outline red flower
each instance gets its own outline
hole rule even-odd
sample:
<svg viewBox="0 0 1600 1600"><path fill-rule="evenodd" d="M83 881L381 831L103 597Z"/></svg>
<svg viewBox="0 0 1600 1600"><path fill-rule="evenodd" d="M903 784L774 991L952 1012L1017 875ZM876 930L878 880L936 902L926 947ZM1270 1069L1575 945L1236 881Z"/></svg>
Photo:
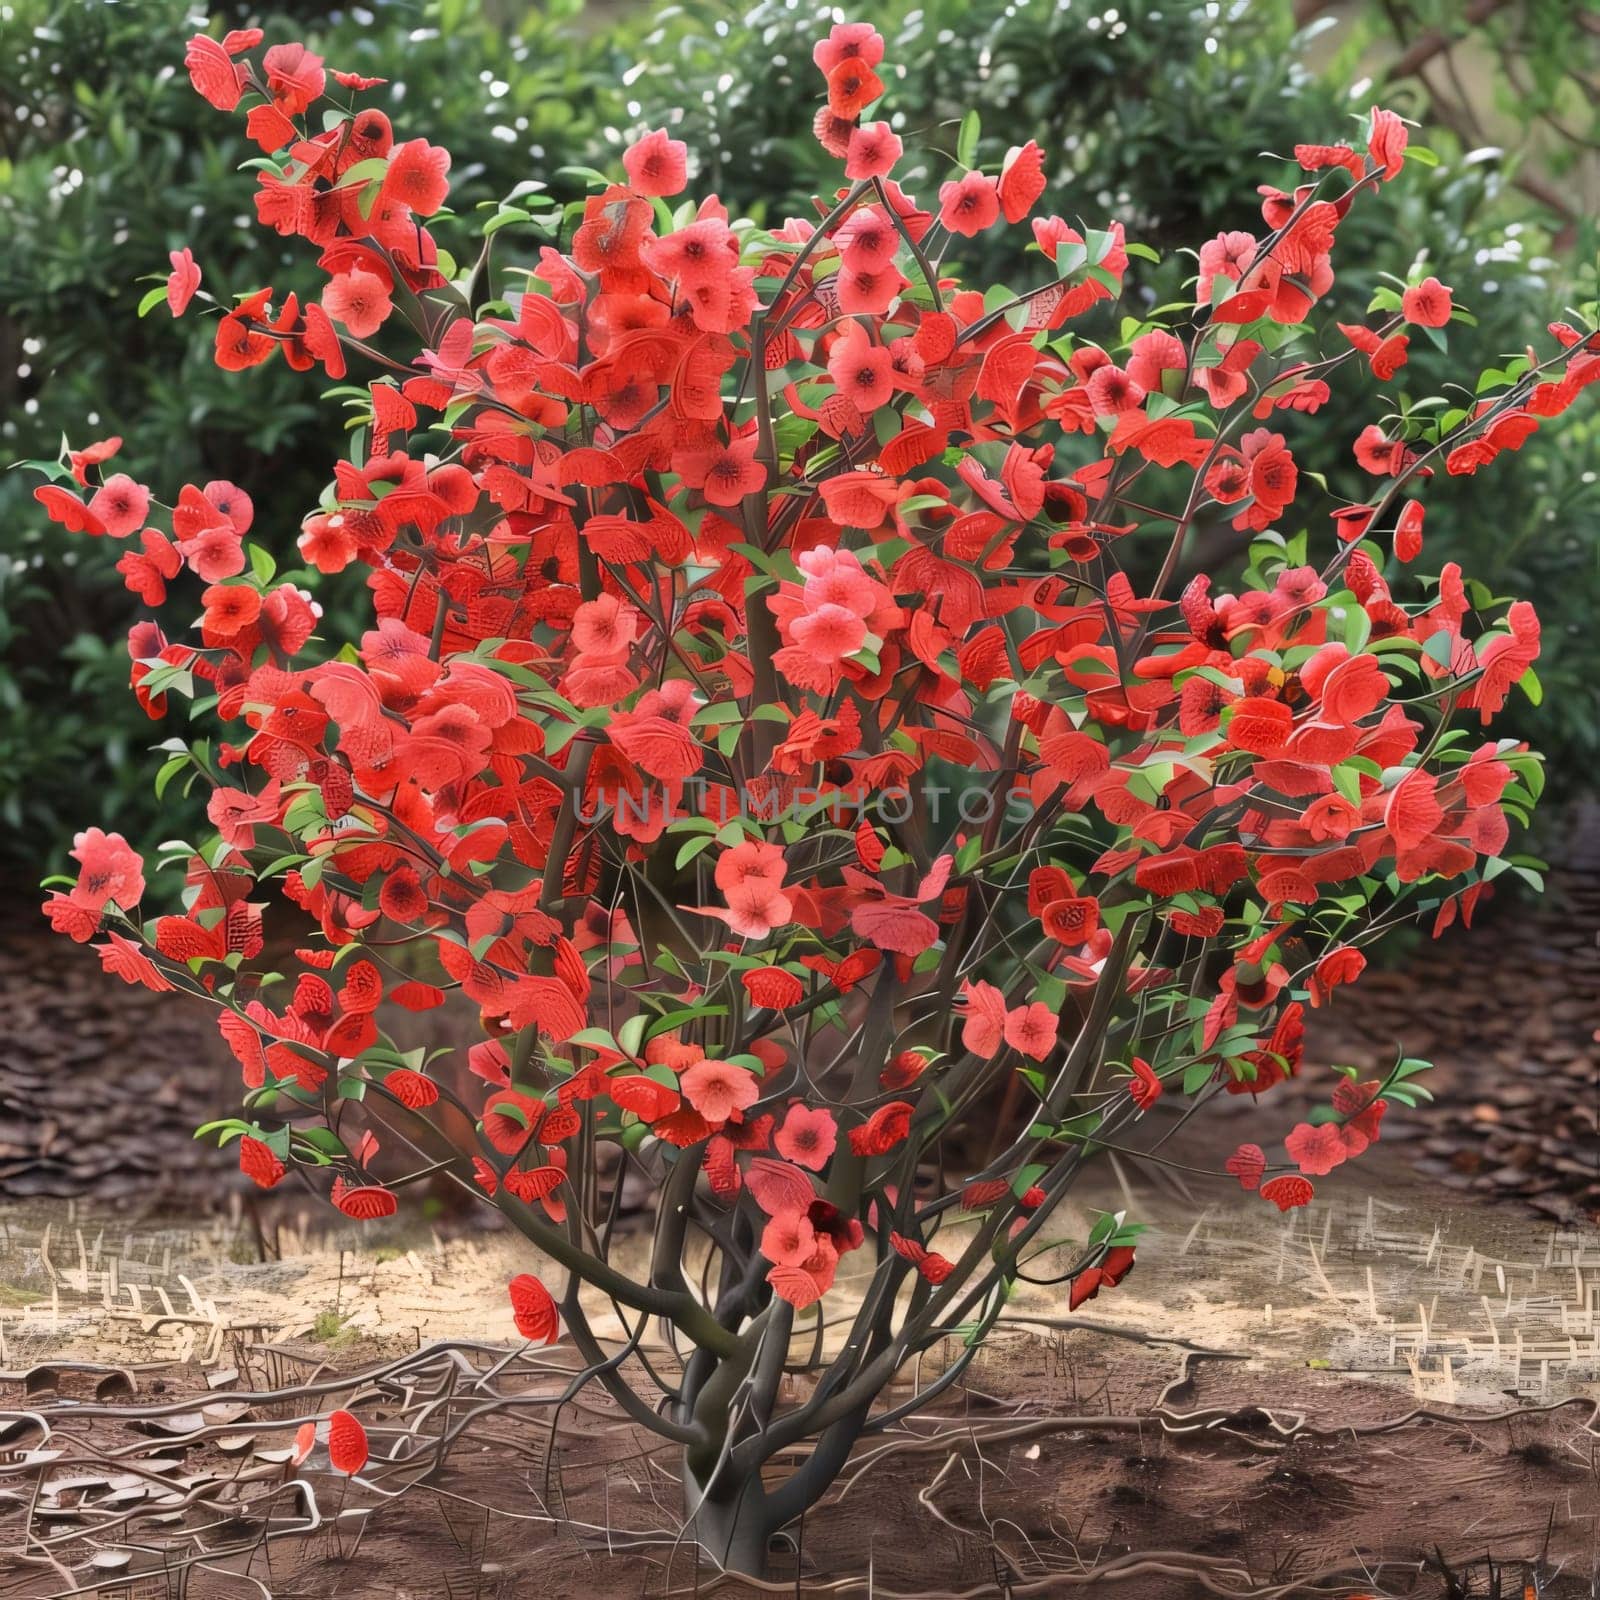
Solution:
<svg viewBox="0 0 1600 1600"><path fill-rule="evenodd" d="M1422 530L1426 511L1421 503L1415 500L1407 500L1396 523L1394 538L1395 557L1402 562L1408 563L1420 555L1423 545Z"/></svg>
<svg viewBox="0 0 1600 1600"><path fill-rule="evenodd" d="M1224 1164L1226 1170L1237 1178L1242 1189L1248 1192L1259 1188L1266 1164L1264 1153L1258 1144L1249 1143L1240 1145Z"/></svg>
<svg viewBox="0 0 1600 1600"><path fill-rule="evenodd" d="M754 1004L767 1009L782 1010L798 1003L804 995L803 986L794 975L782 968L772 967L760 967L741 974L741 981Z"/></svg>
<svg viewBox="0 0 1600 1600"><path fill-rule="evenodd" d="M268 91L276 108L285 116L296 116L305 111L313 101L322 95L325 84L323 60L297 41L273 46L264 53L263 64Z"/></svg>
<svg viewBox="0 0 1600 1600"><path fill-rule="evenodd" d="M737 506L746 496L760 490L766 482L766 469L755 459L760 440L753 435L732 440L726 445L716 444L674 454L673 465L688 486L701 490L708 504L721 507Z"/></svg>
<svg viewBox="0 0 1600 1600"><path fill-rule="evenodd" d="M1091 896L1071 896L1050 901L1041 912L1041 924L1046 934L1063 945L1076 946L1087 943L1099 929L1099 901Z"/></svg>
<svg viewBox="0 0 1600 1600"><path fill-rule="evenodd" d="M404 205L419 216L431 216L442 207L449 193L448 174L451 162L449 152L422 139L416 139L395 147L390 153L388 170L382 182L381 198L384 203Z"/></svg>
<svg viewBox="0 0 1600 1600"><path fill-rule="evenodd" d="M208 36L200 33L189 40L183 60L194 88L215 108L222 111L232 111L240 102L246 80L243 68L235 63L224 48Z"/></svg>
<svg viewBox="0 0 1600 1600"><path fill-rule="evenodd" d="M909 1131L913 1107L905 1101L893 1101L877 1109L864 1125L850 1129L849 1142L854 1153L865 1156L876 1156L885 1154L905 1139Z"/></svg>
<svg viewBox="0 0 1600 1600"><path fill-rule="evenodd" d="M502 1154L516 1154L528 1146L536 1134L545 1112L544 1102L514 1089L508 1088L489 1097L485 1104L482 1122L484 1134L494 1148Z"/></svg>
<svg viewBox="0 0 1600 1600"><path fill-rule="evenodd" d="M510 1279L509 1292L515 1325L522 1338L537 1345L547 1345L555 1342L559 1331L559 1318L555 1303L549 1292L537 1278L529 1274L520 1274Z"/></svg>
<svg viewBox="0 0 1600 1600"><path fill-rule="evenodd" d="M1337 351L1310 316L1332 290L1342 219L1404 165L1404 125L1375 111L1367 150L1302 143L1295 156L1318 181L1260 192L1263 233L1216 233L1198 249L1197 302L1073 326L1113 302L1131 264L1120 223L1033 219L1039 269L1015 288L959 278L944 245L1029 216L1045 190L1045 152L1026 141L995 170L944 173L938 218L891 179L902 146L889 121L859 124L884 86L882 37L840 25L813 52L828 88L813 129L847 174L801 216L755 228L712 195L669 209L688 176L684 144L652 129L522 270L481 249L469 296L425 222L450 200L448 153L335 95L320 57L251 29L190 41L185 65L211 103L242 110L268 242L306 240L327 286L310 304L263 287L218 305L215 359L232 372L283 359L283 380L353 379L353 423L298 534L297 561L367 596L372 619L351 637L252 535L253 507L234 484L145 486L111 468L120 440L65 448L36 493L56 532L135 540L116 565L131 593L186 609L127 633L131 685L153 718L184 698L210 725L194 745L168 739L162 784L207 791L199 842L164 852L171 905L144 914L144 864L120 836L89 830L45 914L116 978L158 994L204 990L251 1097L239 1165L263 1185L321 1151L345 1215L382 1218L440 1159L531 1236L565 1239L573 1294L607 1280L611 1234L568 1217L569 1198L614 1198L631 1157L675 1167L708 1259L702 1308L681 1294L672 1235L635 1301L719 1364L710 1316L740 1344L755 1290L797 1309L816 1303L871 1226L900 1259L856 1263L870 1343L894 1342L905 1299L981 1298L992 1254L927 1248L955 1202L1013 1240L1066 1192L1073 1155L1160 1098L1258 1097L1300 1070L1307 1010L1360 973L1376 895L1469 918L1535 786L1520 746L1441 738L1454 709L1492 716L1540 655L1540 622L1526 602L1500 607L1450 565L1435 586L1413 582L1432 456L1468 476L1518 448L1600 377L1595 335L1566 326L1457 413L1420 394L1410 419L1364 430L1346 472L1377 477L1380 494L1300 473L1290 439L1326 425ZM1073 1134L961 1185L937 1158L995 1077L1010 1076ZM1340 1082L1327 1109L1288 1132L1290 1164L1320 1175L1367 1148L1387 1115L1382 1083ZM1381 380L1453 312L1451 291L1431 278L1344 332ZM1225 1167L1281 1209L1308 1203L1311 1183L1244 1143ZM1244 581L1191 568L1216 521L1253 536ZM526 1275L509 1286L518 1330L543 1343L561 1326L551 1295ZM1134 1251L1107 1241L1072 1281L1074 1306L1123 1279ZM304 922L292 970L267 954L274 895ZM165 292L175 315L198 293L193 255L177 251ZM1069 1094L1077 1069L1121 1062L1107 1094ZM771 1409L765 1358L745 1375L756 1417ZM335 1111L361 1095L390 1132Z"/></svg>
<svg viewBox="0 0 1600 1600"><path fill-rule="evenodd" d="M285 1175L285 1167L268 1146L250 1135L242 1135L239 1144L239 1160L241 1171L261 1188L270 1189L276 1186Z"/></svg>
<svg viewBox="0 0 1600 1600"><path fill-rule="evenodd" d="M827 73L828 109L836 118L856 118L884 92L883 82L861 56L843 58Z"/></svg>
<svg viewBox="0 0 1600 1600"><path fill-rule="evenodd" d="M1355 982L1365 969L1367 962L1361 951L1351 946L1341 946L1325 954L1318 962L1309 986L1310 1003L1314 1008L1327 1004L1334 987Z"/></svg>
<svg viewBox="0 0 1600 1600"><path fill-rule="evenodd" d="M1404 153L1408 142L1408 131L1399 116L1392 112L1374 107L1371 112L1368 152L1369 159L1381 170L1384 181L1393 180L1402 169Z"/></svg>
<svg viewBox="0 0 1600 1600"><path fill-rule="evenodd" d="M399 1207L393 1191L377 1185L345 1187L341 1179L335 1185L333 1200L339 1210L357 1220L370 1221L394 1215Z"/></svg>
<svg viewBox="0 0 1600 1600"><path fill-rule="evenodd" d="M1303 1177L1293 1174L1284 1174L1266 1181L1260 1185L1259 1192L1263 1198L1275 1205L1282 1212L1309 1204L1314 1194L1313 1185Z"/></svg>
<svg viewBox="0 0 1600 1600"><path fill-rule="evenodd" d="M329 1417L328 1443L330 1463L335 1470L348 1476L358 1474L368 1461L369 1451L367 1435L359 1421L347 1410L335 1410Z"/></svg>
<svg viewBox="0 0 1600 1600"><path fill-rule="evenodd" d="M1007 222L1015 225L1024 219L1043 193L1046 185L1043 169L1043 154L1036 142L1029 140L1026 145L1008 150L997 186L997 196Z"/></svg>
<svg viewBox="0 0 1600 1600"><path fill-rule="evenodd" d="M1344 1162L1349 1154L1337 1126L1331 1123L1316 1125L1300 1122L1285 1139L1285 1149L1304 1174L1312 1176L1326 1175Z"/></svg>
<svg viewBox="0 0 1600 1600"><path fill-rule="evenodd" d="M1431 276L1405 290L1403 296L1403 314L1408 322L1425 327L1443 327L1450 321L1452 310L1451 290Z"/></svg>
<svg viewBox="0 0 1600 1600"><path fill-rule="evenodd" d="M761 1255L776 1266L802 1266L816 1251L816 1235L808 1217L799 1211L783 1210L770 1217L764 1228L760 1244Z"/></svg>
<svg viewBox="0 0 1600 1600"><path fill-rule="evenodd" d="M1130 1097L1141 1111L1149 1110L1161 1096L1163 1092L1162 1080L1142 1058L1134 1057L1131 1062L1132 1076L1128 1085Z"/></svg>

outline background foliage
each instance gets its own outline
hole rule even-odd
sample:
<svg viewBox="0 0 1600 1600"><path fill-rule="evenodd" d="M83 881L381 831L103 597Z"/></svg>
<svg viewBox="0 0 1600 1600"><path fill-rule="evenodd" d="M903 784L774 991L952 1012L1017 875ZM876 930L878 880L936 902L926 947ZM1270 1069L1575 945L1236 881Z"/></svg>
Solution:
<svg viewBox="0 0 1600 1600"><path fill-rule="evenodd" d="M1129 0L1105 9L1075 0L887 0L863 9L889 40L895 123L930 175L943 171L962 106L981 107L983 160L1048 129L1053 209L1098 224L1114 216L1166 258L1137 281L1148 305L1179 297L1193 263L1174 246L1222 226L1257 229L1261 217L1239 175L1255 155L1348 136L1385 75L1383 100L1420 121L1441 162L1426 181L1394 186L1350 224L1409 242L1480 321L1451 331L1456 371L1513 350L1564 305L1595 297L1594 233L1577 168L1589 132L1570 104L1594 37L1545 4L1493 7L1476 33L1439 8L1287 6L1272 0ZM53 457L63 437L126 436L125 468L169 482L225 476L243 485L284 553L327 473L332 405L279 363L246 386L213 368L208 319L136 318L142 275L165 271L167 250L189 243L219 297L255 288L263 247L239 162L254 153L191 89L178 63L197 18L183 0L11 0L0 12L0 457ZM303 38L336 65L394 80L420 125L446 131L455 154L451 205L462 215L534 177L564 196L584 192L573 165L612 168L630 130L665 123L688 142L702 174L734 210L778 222L841 176L809 133L815 98L809 48L833 16L818 0L763 0L739 11L722 0L593 16L572 0L536 10L501 0L397 0L370 9L216 7L214 21ZM157 809L144 749L164 736L128 695L121 637L137 606L113 569L119 548L54 537L21 473L0 475L0 818L8 863L28 880L77 827L100 821L145 842L182 833L186 822L175 788ZM1428 499L1430 557L1455 560L1502 592L1536 595L1545 619L1544 707L1516 706L1506 730L1536 739L1562 773L1585 779L1600 751L1594 684L1600 657L1591 619L1600 600L1600 425L1578 416L1553 447L1540 439L1480 477L1436 484ZM1520 143L1508 164L1474 148L1490 115ZM1419 341L1405 375L1419 392L1436 385L1439 358ZM1025 269L978 239L965 257L998 278ZM1471 51L1482 110L1453 67L1457 45ZM325 606L355 606L363 597L334 587L320 593ZM1394 256L1351 240L1347 260ZM1305 457L1309 470L1348 471L1347 461ZM300 283L285 250L279 292Z"/></svg>

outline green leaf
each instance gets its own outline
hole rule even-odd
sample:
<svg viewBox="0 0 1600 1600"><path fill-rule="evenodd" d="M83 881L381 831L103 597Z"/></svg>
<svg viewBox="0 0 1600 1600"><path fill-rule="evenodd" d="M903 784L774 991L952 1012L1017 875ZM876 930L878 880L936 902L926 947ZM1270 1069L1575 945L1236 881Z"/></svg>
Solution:
<svg viewBox="0 0 1600 1600"><path fill-rule="evenodd" d="M1443 668L1448 669L1452 663L1454 641L1453 636L1446 630L1441 630L1434 633L1424 642L1423 649L1425 655Z"/></svg>
<svg viewBox="0 0 1600 1600"><path fill-rule="evenodd" d="M977 150L981 129L980 119L976 109L969 109L963 116L960 126L957 144L957 160L962 166L971 167Z"/></svg>
<svg viewBox="0 0 1600 1600"><path fill-rule="evenodd" d="M626 1020L619 1031L618 1040L624 1053L630 1057L637 1056L643 1044L645 1031L650 1019L644 1013L640 1013Z"/></svg>
<svg viewBox="0 0 1600 1600"><path fill-rule="evenodd" d="M725 1005L701 1005L694 1007L677 1010L664 1014L651 1023L646 1038L652 1039L663 1033L673 1031L690 1022L703 1018L728 1016L729 1008Z"/></svg>
<svg viewBox="0 0 1600 1600"><path fill-rule="evenodd" d="M380 182L386 176L389 169L388 159L384 157L372 157L355 163L340 176L340 187L352 187L376 180Z"/></svg>

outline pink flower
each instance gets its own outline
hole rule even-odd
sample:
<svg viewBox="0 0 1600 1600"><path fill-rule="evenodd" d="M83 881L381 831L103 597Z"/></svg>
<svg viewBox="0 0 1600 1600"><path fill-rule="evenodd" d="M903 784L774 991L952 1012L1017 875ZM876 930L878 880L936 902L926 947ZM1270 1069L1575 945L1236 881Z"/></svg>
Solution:
<svg viewBox="0 0 1600 1600"><path fill-rule="evenodd" d="M108 902L112 902L125 911L139 903L145 888L142 859L119 833L108 834L97 828L90 828L75 835L73 850L69 853L82 865L78 881L70 896L75 904L98 911Z"/></svg>
<svg viewBox="0 0 1600 1600"><path fill-rule="evenodd" d="M865 417L892 398L894 372L890 350L873 343L864 325L860 321L850 320L829 351L828 372L840 395L851 401Z"/></svg>
<svg viewBox="0 0 1600 1600"><path fill-rule="evenodd" d="M749 886L752 880L758 880L774 892L782 885L786 870L782 849L777 845L756 841L746 841L724 851L717 861L714 871L714 881L717 887L725 892Z"/></svg>
<svg viewBox="0 0 1600 1600"><path fill-rule="evenodd" d="M1199 272L1196 289L1197 304L1211 304L1215 279L1220 276L1231 282L1238 282L1253 260L1258 243L1252 234L1242 231L1224 232L1202 245L1199 252Z"/></svg>
<svg viewBox="0 0 1600 1600"><path fill-rule="evenodd" d="M253 521L253 503L245 491L227 480L212 480L205 485L202 494L205 501L224 518L236 533L242 536L249 531Z"/></svg>
<svg viewBox="0 0 1600 1600"><path fill-rule="evenodd" d="M1112 364L1106 364L1099 367L1090 377L1086 386L1091 405L1097 416L1113 415L1136 409L1145 400L1145 391L1128 373Z"/></svg>
<svg viewBox="0 0 1600 1600"><path fill-rule="evenodd" d="M758 1079L749 1070L724 1061L704 1059L690 1067L680 1076L680 1088L696 1111L709 1122L717 1124L725 1122L737 1111L741 1111L755 1103L760 1094Z"/></svg>
<svg viewBox="0 0 1600 1600"><path fill-rule="evenodd" d="M720 919L735 933L746 939L762 939L793 920L793 904L789 897L765 880L757 878L726 892L727 908L697 907L698 913Z"/></svg>
<svg viewBox="0 0 1600 1600"><path fill-rule="evenodd" d="M331 318L342 323L355 338L367 338L380 328L393 309L389 290L377 275L358 268L331 278L322 295L322 308Z"/></svg>
<svg viewBox="0 0 1600 1600"><path fill-rule="evenodd" d="M169 259L173 269L166 282L166 299L173 318L181 316L190 303L201 281L202 273L195 261L191 249L185 246L182 250L170 252Z"/></svg>
<svg viewBox="0 0 1600 1600"><path fill-rule="evenodd" d="M791 627L794 641L819 660L835 663L853 655L863 647L868 631L865 622L857 615L841 606L826 603L814 611L796 618Z"/></svg>
<svg viewBox="0 0 1600 1600"><path fill-rule="evenodd" d="M998 221L1000 210L998 193L994 180L976 171L970 171L958 180L948 181L941 186L939 220L950 232L973 237Z"/></svg>
<svg viewBox="0 0 1600 1600"><path fill-rule="evenodd" d="M964 1048L981 1057L992 1058L1001 1049L1006 1023L1006 1011L1003 993L993 985L982 981L975 983L964 983L957 1002L966 1006L962 1038Z"/></svg>
<svg viewBox="0 0 1600 1600"><path fill-rule="evenodd" d="M900 236L888 214L880 205L861 206L841 224L834 236L841 253L842 262L847 269L871 272L893 264L900 242Z"/></svg>
<svg viewBox="0 0 1600 1600"><path fill-rule="evenodd" d="M687 148L684 142L671 139L664 130L650 130L624 152L623 162L631 187L640 194L652 197L669 197L682 192L687 180Z"/></svg>
<svg viewBox="0 0 1600 1600"><path fill-rule="evenodd" d="M574 615L572 627L572 641L579 652L616 653L632 643L637 635L638 613L618 597L610 594L602 594L594 600L580 605Z"/></svg>
<svg viewBox="0 0 1600 1600"><path fill-rule="evenodd" d="M876 608L879 590L861 567L859 559L854 553L820 546L800 554L796 563L805 576L804 597L809 610L831 603L840 606L862 617L868 616Z"/></svg>
<svg viewBox="0 0 1600 1600"><path fill-rule="evenodd" d="M89 503L90 512L103 523L106 533L113 537L127 537L141 527L149 508L150 491L126 474L116 473L107 478Z"/></svg>
<svg viewBox="0 0 1600 1600"><path fill-rule="evenodd" d="M816 43L813 49L813 61L824 75L831 74L837 66L848 60L858 61L870 69L882 61L885 47L883 39L871 25L866 23L839 23L834 26L826 39Z"/></svg>
<svg viewBox="0 0 1600 1600"><path fill-rule="evenodd" d="M1333 1123L1314 1125L1300 1122L1285 1139L1285 1149L1303 1173L1312 1176L1326 1175L1344 1162L1349 1154L1339 1128Z"/></svg>
<svg viewBox="0 0 1600 1600"><path fill-rule="evenodd" d="M884 314L908 281L895 265L890 264L876 270L868 270L846 267L838 275L837 284L841 310L848 314Z"/></svg>
<svg viewBox="0 0 1600 1600"><path fill-rule="evenodd" d="M832 1285L837 1268L839 1251L832 1238L826 1233L816 1234L813 1226L815 1241L811 1254L797 1264L775 1264L768 1273L767 1280L779 1297L800 1309L810 1305L820 1298Z"/></svg>
<svg viewBox="0 0 1600 1600"><path fill-rule="evenodd" d="M810 1109L798 1101L790 1105L783 1124L775 1136L775 1147L785 1158L818 1173L826 1166L835 1149L838 1134L837 1125L832 1114L823 1108Z"/></svg>
<svg viewBox="0 0 1600 1600"><path fill-rule="evenodd" d="M1007 1013L1004 1030L1005 1042L1020 1052L1041 1061L1057 1043L1059 1019L1043 1002L1035 1002L1029 1005L1013 1009Z"/></svg>
<svg viewBox="0 0 1600 1600"><path fill-rule="evenodd" d="M858 126L851 132L845 166L845 176L854 181L886 176L890 173L903 152L903 143L887 122L879 121Z"/></svg>
<svg viewBox="0 0 1600 1600"><path fill-rule="evenodd" d="M192 538L179 541L178 548L193 572L208 583L215 583L244 571L245 559L241 538L232 527L219 526L201 530Z"/></svg>
<svg viewBox="0 0 1600 1600"><path fill-rule="evenodd" d="M739 243L725 220L716 216L701 216L684 228L642 244L641 255L646 265L664 279L677 281L681 288L689 290L725 282L739 264Z"/></svg>

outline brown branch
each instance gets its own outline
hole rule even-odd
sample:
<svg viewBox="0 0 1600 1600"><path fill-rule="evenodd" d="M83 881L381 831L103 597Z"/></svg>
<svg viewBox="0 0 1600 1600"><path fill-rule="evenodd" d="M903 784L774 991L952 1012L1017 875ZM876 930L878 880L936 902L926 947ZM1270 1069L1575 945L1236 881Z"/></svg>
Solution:
<svg viewBox="0 0 1600 1600"><path fill-rule="evenodd" d="M1449 51L1460 40L1461 32L1451 33L1439 27L1428 31L1415 40L1383 71L1378 80L1380 86L1386 87L1400 80L1418 75L1423 68L1441 54ZM1472 0L1461 14L1462 31L1481 25L1504 7L1506 0Z"/></svg>

